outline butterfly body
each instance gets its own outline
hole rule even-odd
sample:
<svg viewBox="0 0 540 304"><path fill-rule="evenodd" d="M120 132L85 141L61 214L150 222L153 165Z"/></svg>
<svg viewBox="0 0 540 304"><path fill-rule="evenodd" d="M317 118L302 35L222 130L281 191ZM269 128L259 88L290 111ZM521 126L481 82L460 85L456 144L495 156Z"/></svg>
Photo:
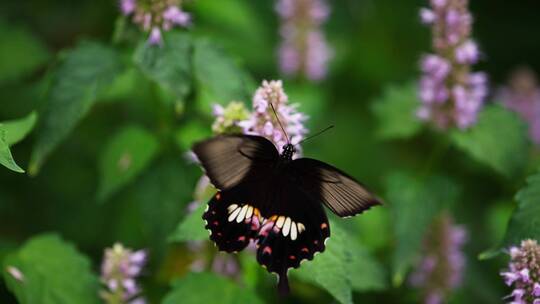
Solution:
<svg viewBox="0 0 540 304"><path fill-rule="evenodd" d="M312 260L315 253L325 251L325 242L330 236L330 226L323 208L324 204L341 217L357 214L379 203L360 183L338 169L319 161L307 158L293 159L295 148L290 144L285 145L280 155L273 144L263 137L247 135L227 135L213 138L196 144L193 149L211 181L220 191L208 202L208 208L203 216L210 234L210 238L221 251L236 252L243 250L251 241L255 242L257 249L257 261L269 271L279 275L279 291L285 294L288 290L287 269L299 267L302 260Z"/></svg>

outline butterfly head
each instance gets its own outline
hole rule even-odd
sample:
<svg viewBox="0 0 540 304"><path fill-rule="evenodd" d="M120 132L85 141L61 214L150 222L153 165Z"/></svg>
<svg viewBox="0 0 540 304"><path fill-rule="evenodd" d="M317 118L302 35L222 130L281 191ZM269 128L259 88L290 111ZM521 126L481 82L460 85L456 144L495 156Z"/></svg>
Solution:
<svg viewBox="0 0 540 304"><path fill-rule="evenodd" d="M287 160L291 160L295 152L296 154L296 150L295 147L291 144L289 143L283 146L283 151L281 155L281 158Z"/></svg>

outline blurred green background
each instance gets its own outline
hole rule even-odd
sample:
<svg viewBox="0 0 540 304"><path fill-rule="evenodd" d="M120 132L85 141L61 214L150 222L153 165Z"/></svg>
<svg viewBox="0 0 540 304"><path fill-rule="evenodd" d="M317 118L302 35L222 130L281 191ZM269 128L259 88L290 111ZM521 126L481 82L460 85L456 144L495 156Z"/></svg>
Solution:
<svg viewBox="0 0 540 304"><path fill-rule="evenodd" d="M0 167L0 259L12 252L31 237L46 232L56 232L91 258L93 271L98 272L103 249L119 241L133 248L148 248L151 254L150 263L143 279L145 295L153 302L160 302L172 278L184 276L194 256L183 242L167 242L185 215L201 172L197 166L187 162L184 156L193 140L210 136L212 119L207 104L192 95L171 105L170 97L134 69L107 92L101 94L92 108L50 155L36 175L18 174ZM330 3L332 14L324 30L335 53L327 79L316 85L301 79L284 79L285 89L293 103L299 103L301 110L309 115L308 127L314 131L335 123L334 130L304 145L304 154L336 165L370 186L379 195L386 199L386 178L398 171L420 176L426 172L440 172L458 183L462 194L452 209L458 223L465 225L471 234L466 247L468 262L465 284L452 298L452 303L495 303L508 293L498 274L504 263L504 257L479 262L476 255L499 243L513 208L512 197L525 183L525 177L535 170L535 151L524 153L526 167L510 178L498 174L452 146L437 157L437 147L445 147L447 139L426 130L411 138L391 141L378 139L376 121L372 108L390 85L404 86L418 79L418 58L430 50L430 32L418 21L418 10L426 1L364 0L341 0ZM67 49L73 49L80 41L89 40L112 44L119 14L115 1L26 0L0 2L0 121L22 118L34 110L42 111L50 92L50 84ZM212 41L249 77L247 92L252 93L261 79L283 79L277 69L278 20L271 1L229 0L219 1L197 0L188 3L187 10L194 14L194 26L189 32L195 37ZM472 1L470 6L475 17L474 36L483 50L483 61L475 69L487 71L493 88L505 83L513 68L524 65L540 71L539 1ZM354 303L417 303L418 294L406 284L393 286L389 264L395 244L389 207L383 206L356 218L339 221L351 237L356 239L384 267L384 286L353 292ZM142 127L155 136L150 142L144 141L135 150L156 148L155 155L138 175L103 200L98 199L104 151L112 137L132 125ZM273 286L275 278L246 264L242 279L267 303L276 301ZM334 299L325 291L300 281L294 283L290 303L334 303ZM28 168L37 135L35 131L11 150L19 166ZM130 61L133 42L114 43L124 62ZM12 294L0 282L0 303L16 303ZM245 94L244 102L250 107L250 93ZM215 100L226 104L231 100Z"/></svg>

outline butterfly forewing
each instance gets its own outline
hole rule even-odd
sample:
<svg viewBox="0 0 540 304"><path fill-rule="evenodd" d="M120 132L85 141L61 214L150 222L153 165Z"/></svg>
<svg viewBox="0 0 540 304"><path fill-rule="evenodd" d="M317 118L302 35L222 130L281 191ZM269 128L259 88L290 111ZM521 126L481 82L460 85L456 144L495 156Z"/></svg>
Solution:
<svg viewBox="0 0 540 304"><path fill-rule="evenodd" d="M268 174L268 171L274 162L278 159L279 155L273 144L265 138L257 136L241 135L225 135L215 137L197 144L192 149L201 163L204 169L211 182L219 189L223 190L231 188L243 181L250 179L257 179Z"/></svg>
<svg viewBox="0 0 540 304"><path fill-rule="evenodd" d="M376 205L380 205L380 201L372 194L359 182L355 179L342 171L330 165L314 159L306 158L300 158L291 162L291 174L295 175L298 186L308 195L314 199L323 203L337 215L343 217L356 215Z"/></svg>

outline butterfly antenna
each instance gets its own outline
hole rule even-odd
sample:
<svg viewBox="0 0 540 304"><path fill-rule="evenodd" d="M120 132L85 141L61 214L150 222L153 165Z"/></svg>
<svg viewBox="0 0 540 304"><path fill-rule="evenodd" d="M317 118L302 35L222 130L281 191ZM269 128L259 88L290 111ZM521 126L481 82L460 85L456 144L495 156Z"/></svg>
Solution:
<svg viewBox="0 0 540 304"><path fill-rule="evenodd" d="M308 140L320 135L333 128L334 128L334 125L330 125L324 129L308 137L299 142L299 144L300 144Z"/></svg>
<svg viewBox="0 0 540 304"><path fill-rule="evenodd" d="M272 103L270 103L270 105L275 115L279 125L280 125L281 128L287 140L287 143L290 143L290 141L286 132L283 126L275 109Z"/></svg>

